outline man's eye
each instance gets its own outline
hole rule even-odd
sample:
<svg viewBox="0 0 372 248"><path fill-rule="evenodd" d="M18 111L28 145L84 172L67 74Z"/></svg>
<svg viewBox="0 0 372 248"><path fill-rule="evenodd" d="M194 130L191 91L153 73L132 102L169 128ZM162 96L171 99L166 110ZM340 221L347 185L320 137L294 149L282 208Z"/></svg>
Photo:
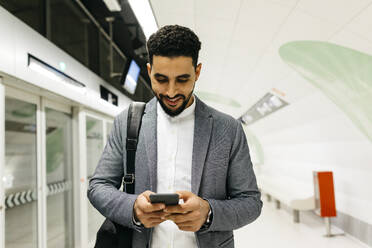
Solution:
<svg viewBox="0 0 372 248"><path fill-rule="evenodd" d="M167 79L157 79L158 82L162 83L166 83L167 81Z"/></svg>
<svg viewBox="0 0 372 248"><path fill-rule="evenodd" d="M183 83L189 82L188 81L188 79L178 79L178 82Z"/></svg>

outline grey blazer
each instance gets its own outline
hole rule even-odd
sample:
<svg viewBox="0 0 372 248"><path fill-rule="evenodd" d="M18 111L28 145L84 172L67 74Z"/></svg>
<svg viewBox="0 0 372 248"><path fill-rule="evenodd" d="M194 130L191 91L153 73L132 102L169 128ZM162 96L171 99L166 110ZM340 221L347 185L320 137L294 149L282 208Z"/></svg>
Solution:
<svg viewBox="0 0 372 248"><path fill-rule="evenodd" d="M209 201L213 214L213 219L209 228L195 233L199 248L222 247L234 247L234 241L233 230L253 222L261 213L262 203L253 170L246 138L241 125L239 121L208 106L196 97L194 139L191 176L192 180L192 192ZM126 151L125 146L127 118L127 110L125 110L115 118L113 128L95 172L89 183L88 197L93 206L104 216L119 224L135 229L133 233L133 248L150 248L152 229L138 227L132 223L133 208L137 195L147 190L157 191L157 101L155 97L146 106L142 122L136 156L135 194L131 195L119 190L126 164Z"/></svg>

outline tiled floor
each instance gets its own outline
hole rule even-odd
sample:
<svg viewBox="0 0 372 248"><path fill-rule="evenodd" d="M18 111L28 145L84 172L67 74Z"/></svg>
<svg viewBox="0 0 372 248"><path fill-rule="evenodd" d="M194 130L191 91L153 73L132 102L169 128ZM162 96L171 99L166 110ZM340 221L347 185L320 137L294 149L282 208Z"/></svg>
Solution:
<svg viewBox="0 0 372 248"><path fill-rule="evenodd" d="M347 235L337 236L330 238L324 237L325 231L324 224L320 218L311 213L301 213L301 223L295 224L292 220L292 215L283 209L277 210L273 202L264 201L264 206L261 216L253 223L234 232L235 238L235 248L247 248L251 247L258 248L269 248L273 247L278 248L348 248L367 248L368 246L354 239ZM340 233L341 231L333 227L332 232L335 233Z"/></svg>

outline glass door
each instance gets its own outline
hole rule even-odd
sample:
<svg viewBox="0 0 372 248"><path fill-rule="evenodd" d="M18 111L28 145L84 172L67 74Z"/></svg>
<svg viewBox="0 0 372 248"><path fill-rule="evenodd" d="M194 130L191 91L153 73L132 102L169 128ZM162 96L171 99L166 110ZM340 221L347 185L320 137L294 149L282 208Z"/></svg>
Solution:
<svg viewBox="0 0 372 248"><path fill-rule="evenodd" d="M86 148L87 170L87 179L89 180L93 175L96 167L98 163L103 150L104 142L104 135L103 120L101 119L86 115ZM88 215L87 225L88 233L88 243L90 244L95 242L96 234L100 226L104 222L104 217L88 202L88 207L87 211Z"/></svg>
<svg viewBox="0 0 372 248"><path fill-rule="evenodd" d="M5 95L0 93L4 103L0 108L3 108L4 130L2 134L5 138L4 156L0 156L5 161L1 165L0 176L1 182L0 194L4 193L4 204L2 212L4 228L1 228L0 243L3 236L5 248L70 248L75 246L88 247L94 244L97 231L105 219L89 202L86 196L87 187L87 181L93 174L100 158L109 133L112 127L112 118L95 113L91 113L83 108L79 107L74 108L74 116L69 102L59 98L53 100L10 87L5 85Z"/></svg>
<svg viewBox="0 0 372 248"><path fill-rule="evenodd" d="M73 247L73 235L74 231L73 212L73 207L72 168L72 121L71 108L58 105L55 103L44 101L45 105L44 109L45 117L45 144L46 168L45 166L47 193L46 205L47 231L47 248L68 248Z"/></svg>
<svg viewBox="0 0 372 248"><path fill-rule="evenodd" d="M108 136L111 131L113 124L112 118L93 112L87 110L85 113L85 147L85 158L84 163L86 163L86 173L88 181L93 175L95 171L97 165L101 157L103 150L108 138ZM105 219L91 204L87 198L87 214L86 218L87 234L87 247L94 247L97 232Z"/></svg>
<svg viewBox="0 0 372 248"><path fill-rule="evenodd" d="M45 98L18 90L11 87L5 87L5 165L2 171L2 178L5 196L5 248L37 247L48 248L70 248L74 246L74 232L72 166L72 119L71 106L50 101Z"/></svg>
<svg viewBox="0 0 372 248"><path fill-rule="evenodd" d="M0 180L2 180L3 176L3 172L5 165L5 88L3 84L3 79L0 74ZM3 183L0 183L0 247L5 247L5 209L4 200L5 196L3 187Z"/></svg>
<svg viewBox="0 0 372 248"><path fill-rule="evenodd" d="M5 164L2 181L3 181L5 194L5 248L38 247L38 241L40 232L38 230L40 213L38 210L40 205L39 202L40 191L38 189L39 182L38 173L39 163L37 125L39 120L38 115L38 111L39 107L38 98L31 95L21 94L7 89L5 100Z"/></svg>
<svg viewBox="0 0 372 248"><path fill-rule="evenodd" d="M109 138L109 136L113 127L113 122L110 121L106 121L106 142L104 143L107 143L107 141Z"/></svg>

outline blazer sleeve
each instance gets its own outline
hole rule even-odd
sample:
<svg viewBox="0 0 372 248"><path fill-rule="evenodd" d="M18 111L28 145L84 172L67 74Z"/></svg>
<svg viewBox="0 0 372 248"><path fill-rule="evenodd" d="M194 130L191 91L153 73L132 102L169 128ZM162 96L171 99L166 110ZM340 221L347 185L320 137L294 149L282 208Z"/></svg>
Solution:
<svg viewBox="0 0 372 248"><path fill-rule="evenodd" d="M140 231L140 227L133 224L133 207L138 195L128 194L120 190L121 185L124 172L123 161L125 161L126 155L126 151L122 141L126 139L126 129L127 111L124 111L115 118L113 126L106 145L100 159L93 176L90 180L87 195L92 205L104 216L114 222L133 229Z"/></svg>
<svg viewBox="0 0 372 248"><path fill-rule="evenodd" d="M258 189L255 175L253 169L246 137L242 127L240 123L237 123L235 136L230 154L227 181L227 199L223 200L207 199L212 210L213 216L212 222L208 229L200 231L202 232L215 231L230 231L244 226L254 221L260 215L262 207L261 195Z"/></svg>

